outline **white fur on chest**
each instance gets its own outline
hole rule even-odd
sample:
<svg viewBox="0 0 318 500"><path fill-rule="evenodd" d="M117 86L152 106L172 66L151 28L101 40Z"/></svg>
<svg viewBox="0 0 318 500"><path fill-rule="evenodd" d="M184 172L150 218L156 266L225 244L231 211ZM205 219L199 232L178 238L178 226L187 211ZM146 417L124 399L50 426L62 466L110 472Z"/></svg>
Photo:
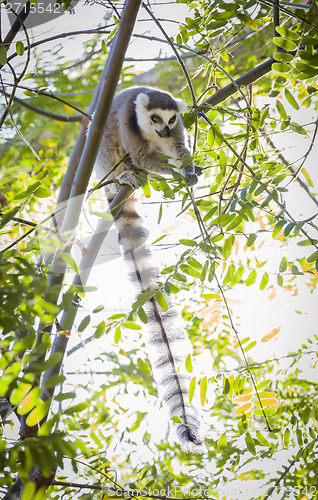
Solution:
<svg viewBox="0 0 318 500"><path fill-rule="evenodd" d="M171 137L167 138L162 138L157 135L158 134L148 133L142 130L141 132L144 139L146 139L149 145L150 152L152 151L156 151L175 160L177 156L176 155L176 151L173 143L173 139Z"/></svg>

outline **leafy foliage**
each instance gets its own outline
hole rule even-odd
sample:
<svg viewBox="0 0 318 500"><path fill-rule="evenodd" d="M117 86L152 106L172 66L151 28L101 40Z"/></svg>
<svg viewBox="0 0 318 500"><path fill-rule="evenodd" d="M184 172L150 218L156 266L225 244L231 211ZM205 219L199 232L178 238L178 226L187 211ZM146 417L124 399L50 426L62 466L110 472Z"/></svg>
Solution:
<svg viewBox="0 0 318 500"><path fill-rule="evenodd" d="M317 331L304 325L307 339L297 339L297 349L287 345L281 359L271 356L277 339L291 334L288 316L280 312L279 323L264 331L267 306L274 317L274 297L286 302L304 291L316 297L318 258L316 179L309 162L317 132L317 3L305 8L280 5L280 25L273 26L273 2L176 1L175 6L189 11L171 41L187 63L183 69L172 60L157 61L149 72L138 76L136 67L126 61L119 81L122 88L138 82L160 81L160 85L193 104L184 118L195 138L194 162L204 170L197 187L191 191L177 171L170 178L143 179L143 190L148 202L159 195L158 226L164 228L152 245L165 249L158 291L143 293L122 310L109 313L105 303L81 314L85 289L73 278L78 271L77 257L68 253L69 237L64 241L51 227L58 190L63 190L73 145L81 127L68 120L87 113L92 90L96 85L119 22L116 10L108 28L91 34L83 46L82 62L61 55L58 45L48 51L17 42L15 55L0 47L0 62L5 68L8 59L21 79L4 74L1 88L9 93L2 103L1 180L1 233L3 240L0 257L1 307L0 409L2 436L0 443L0 486L5 491L18 476L23 485L22 498L74 498L74 483L79 483L77 499L147 495L236 498L315 498L317 494L317 385L307 367L316 368ZM187 358L186 368L191 375L190 398L200 398L207 427L207 451L203 456L183 454L162 427L162 421L147 354L140 335L148 320L144 307L148 300L155 300L164 311L169 307L164 294L173 296L179 305L195 354ZM249 300L263 296L264 313L250 304L253 329L240 317L237 299ZM106 206L94 193L84 206L91 225ZM164 227L168 206L177 206L175 235ZM81 250L90 230L84 218L79 223L76 236ZM235 81L252 70L253 76L250 87L239 86ZM60 255L59 268L50 268L53 253ZM156 51L153 39L144 35L143 43ZM232 82L233 92L222 99L222 90ZM25 75L31 49L32 72ZM269 67L259 80L261 63ZM301 141L306 141L305 153L299 153ZM305 304L295 313L307 315ZM39 470L42 484L32 473ZM11 92L20 98L9 102ZM17 438L17 425L24 440ZM45 252L52 254L44 263ZM67 351L69 336L73 344ZM22 60L26 70L18 68ZM290 153L286 145L295 146Z"/></svg>

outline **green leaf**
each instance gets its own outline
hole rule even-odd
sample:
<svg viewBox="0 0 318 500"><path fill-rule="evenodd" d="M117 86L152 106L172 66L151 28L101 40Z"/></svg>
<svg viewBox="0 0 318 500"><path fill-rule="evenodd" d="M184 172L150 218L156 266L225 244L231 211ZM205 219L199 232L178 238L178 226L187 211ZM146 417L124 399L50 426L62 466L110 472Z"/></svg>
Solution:
<svg viewBox="0 0 318 500"><path fill-rule="evenodd" d="M188 372L191 373L193 372L193 367L192 363L191 354L188 354L185 362L185 367Z"/></svg>
<svg viewBox="0 0 318 500"><path fill-rule="evenodd" d="M207 141L209 146L212 147L213 147L215 140L215 136L213 128L211 127L208 132Z"/></svg>
<svg viewBox="0 0 318 500"><path fill-rule="evenodd" d="M217 452L219 453L226 449L227 445L227 442L226 433L223 433L220 437L217 444Z"/></svg>
<svg viewBox="0 0 318 500"><path fill-rule="evenodd" d="M277 411L277 409L275 408L264 408L263 410L260 408L256 408L255 407L254 412L255 415L264 417L264 412L266 416L270 416L274 415Z"/></svg>
<svg viewBox="0 0 318 500"><path fill-rule="evenodd" d="M223 394L228 394L230 390L231 386L229 380L224 375L223 380Z"/></svg>
<svg viewBox="0 0 318 500"><path fill-rule="evenodd" d="M189 403L191 404L194 394L196 383L196 377L193 377L191 380L189 388Z"/></svg>
<svg viewBox="0 0 318 500"><path fill-rule="evenodd" d="M47 414L49 410L50 405L50 401L40 401L37 405L26 418L26 424L31 427L37 425Z"/></svg>
<svg viewBox="0 0 318 500"><path fill-rule="evenodd" d="M94 335L94 337L98 339L99 338L103 335L106 329L106 325L105 321L101 321L97 326Z"/></svg>
<svg viewBox="0 0 318 500"><path fill-rule="evenodd" d="M158 215L158 224L159 226L162 217L163 211L163 205L164 204L160 203ZM167 235L162 235L165 236Z"/></svg>
<svg viewBox="0 0 318 500"><path fill-rule="evenodd" d="M7 51L5 47L4 46L0 46L0 65L2 65L2 66L6 64L7 60Z"/></svg>
<svg viewBox="0 0 318 500"><path fill-rule="evenodd" d="M70 254L63 252L61 252L59 256L66 264L68 264L77 274L79 270L75 261L71 256Z"/></svg>
<svg viewBox="0 0 318 500"><path fill-rule="evenodd" d="M287 73L291 70L291 66L289 64L278 62L280 63L273 63L272 68L275 72L276 71L280 73Z"/></svg>
<svg viewBox="0 0 318 500"><path fill-rule="evenodd" d="M180 417L178 416L174 416L170 419L174 422L177 423L182 423L182 421Z"/></svg>
<svg viewBox="0 0 318 500"><path fill-rule="evenodd" d="M218 125L214 124L212 125L211 126L212 131L213 129L214 139L215 141L218 146L221 146L223 143L223 136L221 131Z"/></svg>
<svg viewBox="0 0 318 500"><path fill-rule="evenodd" d="M188 264L192 266L194 268L198 270L201 270L202 268L202 264L192 257L189 257L187 260Z"/></svg>
<svg viewBox="0 0 318 500"><path fill-rule="evenodd" d="M242 266L240 267L239 267L232 278L230 282L230 285L231 287L237 284L241 279L245 271L244 267Z"/></svg>
<svg viewBox="0 0 318 500"><path fill-rule="evenodd" d="M201 272L200 277L200 281L203 282L205 280L209 266L209 261L206 261Z"/></svg>
<svg viewBox="0 0 318 500"><path fill-rule="evenodd" d="M225 261L230 256L233 244L235 239L234 236L231 236L225 240L223 248L223 254Z"/></svg>
<svg viewBox="0 0 318 500"><path fill-rule="evenodd" d="M292 107L297 110L299 109L299 106L294 97L288 89L285 89L285 96L287 100Z"/></svg>
<svg viewBox="0 0 318 500"><path fill-rule="evenodd" d="M203 406L205 402L206 398L207 384L207 378L206 376L201 380L200 385L200 395L201 405Z"/></svg>
<svg viewBox="0 0 318 500"><path fill-rule="evenodd" d="M258 342L254 341L252 342L245 347L244 347L243 351L244 349L244 352L246 352L253 348L257 343Z"/></svg>
<svg viewBox="0 0 318 500"><path fill-rule="evenodd" d="M120 327L117 327L115 331L114 340L115 344L118 344L119 340L120 342L121 336L121 331Z"/></svg>
<svg viewBox="0 0 318 500"><path fill-rule="evenodd" d="M314 253L309 256L306 260L308 263L312 263L313 262L318 258L318 251L315 251Z"/></svg>
<svg viewBox="0 0 318 500"><path fill-rule="evenodd" d="M21 400L25 397L32 388L32 384L30 383L26 383L20 382L17 387L13 389L10 395L9 399L11 404L15 406L19 404Z"/></svg>
<svg viewBox="0 0 318 500"><path fill-rule="evenodd" d="M251 247L253 245L257 238L257 234L250 234L248 238L246 243L247 247Z"/></svg>
<svg viewBox="0 0 318 500"><path fill-rule="evenodd" d="M277 283L279 286L283 286L283 278L279 273L277 276Z"/></svg>
<svg viewBox="0 0 318 500"><path fill-rule="evenodd" d="M197 244L194 240L184 239L180 239L179 242L181 244L187 246L193 247L197 246Z"/></svg>
<svg viewBox="0 0 318 500"><path fill-rule="evenodd" d="M12 209L10 210L3 215L1 215L0 224L0 229L2 229L7 223L11 221L20 210L22 208L19 206Z"/></svg>
<svg viewBox="0 0 318 500"><path fill-rule="evenodd" d="M289 63L294 60L294 55L289 53L283 52L276 52L274 55L274 57L277 61L282 62Z"/></svg>
<svg viewBox="0 0 318 500"><path fill-rule="evenodd" d="M256 385L257 390L260 390L264 388L270 384L271 382L271 380L265 380Z"/></svg>
<svg viewBox="0 0 318 500"><path fill-rule="evenodd" d="M40 387L35 387L27 394L19 405L17 411L19 415L24 415L28 413L40 402L39 398L40 398L41 391Z"/></svg>
<svg viewBox="0 0 318 500"><path fill-rule="evenodd" d="M21 497L20 496L21 500L33 500L36 492L36 486L35 482L31 481L28 481L24 487Z"/></svg>
<svg viewBox="0 0 318 500"><path fill-rule="evenodd" d="M281 260L279 267L279 272L281 273L285 271L286 271L288 263L287 258L284 256Z"/></svg>
<svg viewBox="0 0 318 500"><path fill-rule="evenodd" d="M142 307L140 307L137 311L137 313L141 321L145 324L149 323L148 322L148 317L146 313Z"/></svg>
<svg viewBox="0 0 318 500"><path fill-rule="evenodd" d="M182 264L180 267L181 271L182 271L192 277L200 279L200 272L196 270L192 267L185 264ZM176 275L175 276L176 278Z"/></svg>
<svg viewBox="0 0 318 500"><path fill-rule="evenodd" d="M280 220L275 226L272 233L272 237L275 238L279 233L283 227L287 222L286 220Z"/></svg>
<svg viewBox="0 0 318 500"><path fill-rule="evenodd" d="M51 195L51 191L48 190L48 189L41 187L34 192L34 194L39 198L43 198L50 197Z"/></svg>
<svg viewBox="0 0 318 500"><path fill-rule="evenodd" d="M234 264L230 264L230 265L227 270L226 274L223 280L223 285L225 285L229 283L232 279L234 275L236 269Z"/></svg>
<svg viewBox="0 0 318 500"><path fill-rule="evenodd" d="M77 414L84 410L88 408L89 404L86 402L82 402L75 405L73 405L68 408L64 410L64 414L69 415Z"/></svg>
<svg viewBox="0 0 318 500"><path fill-rule="evenodd" d="M306 46L313 46L317 44L318 44L318 39L313 37L307 36L305 36L301 38L301 44L305 45Z"/></svg>
<svg viewBox="0 0 318 500"><path fill-rule="evenodd" d="M63 383L66 379L67 378L63 375L54 375L47 379L44 385L45 387L50 388L56 387L58 385Z"/></svg>
<svg viewBox="0 0 318 500"><path fill-rule="evenodd" d="M137 361L138 364L141 369L144 373L150 374L151 372L149 365L143 360L140 358L138 358Z"/></svg>
<svg viewBox="0 0 318 500"><path fill-rule="evenodd" d="M312 51L300 50L298 52L298 56L309 64L313 66L318 66L318 54L312 54Z"/></svg>
<svg viewBox="0 0 318 500"><path fill-rule="evenodd" d="M306 130L300 125L295 122L290 122L289 124L289 128L295 132L302 135L307 135Z"/></svg>
<svg viewBox="0 0 318 500"><path fill-rule="evenodd" d="M264 290L267 285L269 280L269 276L268 273L265 272L261 280L260 287L261 290Z"/></svg>
<svg viewBox="0 0 318 500"><path fill-rule="evenodd" d="M22 41L18 41L16 44L16 49L17 55L22 56L24 53L24 45Z"/></svg>
<svg viewBox="0 0 318 500"><path fill-rule="evenodd" d="M69 392L64 392L66 393L60 392L59 394L55 396L55 401L60 401L58 402L64 401L68 399L74 399L76 396L75 392L71 392L73 391Z"/></svg>
<svg viewBox="0 0 318 500"><path fill-rule="evenodd" d="M288 446L290 438L290 430L288 429L286 429L284 435L283 439L283 443L285 448L288 448Z"/></svg>
<svg viewBox="0 0 318 500"><path fill-rule="evenodd" d="M131 321L126 321L128 322L124 322L123 321L122 326L128 329L136 330L140 330L141 328L141 326Z"/></svg>
<svg viewBox="0 0 318 500"><path fill-rule="evenodd" d="M255 281L257 277L257 272L253 269L249 274L249 275L245 283L247 285L245 286L249 286L252 285Z"/></svg>
<svg viewBox="0 0 318 500"><path fill-rule="evenodd" d="M140 294L135 302L133 303L132 308L134 311L140 308L141 307L152 298L155 294L155 292L153 291L148 291ZM173 271L174 267L174 265L172 269Z"/></svg>
<svg viewBox="0 0 318 500"><path fill-rule="evenodd" d="M262 432L258 431L256 432L256 436L261 445L264 446L270 447L271 446L269 442L267 440L261 433Z"/></svg>
<svg viewBox="0 0 318 500"><path fill-rule="evenodd" d="M141 181L141 186L144 194L146 198L150 198L151 196L151 191L149 183L145 180L142 183Z"/></svg>
<svg viewBox="0 0 318 500"><path fill-rule="evenodd" d="M107 55L107 44L105 40L102 40L102 44L101 45L103 54Z"/></svg>
<svg viewBox="0 0 318 500"><path fill-rule="evenodd" d="M157 302L162 308L163 309L167 311L169 308L169 306L165 298L161 292L161 291L158 290L155 295L155 298Z"/></svg>
<svg viewBox="0 0 318 500"><path fill-rule="evenodd" d="M282 36L282 37L287 38L294 41L298 41L299 39L300 38L298 33L282 26L279 26L275 27L276 32Z"/></svg>
<svg viewBox="0 0 318 500"><path fill-rule="evenodd" d="M277 100L276 102L276 106L278 111L280 115L283 120L287 120L288 118L287 114L284 107L281 102Z"/></svg>
<svg viewBox="0 0 318 500"><path fill-rule="evenodd" d="M297 223L291 222L287 224L284 229L283 233L285 237L287 237L295 227Z"/></svg>
<svg viewBox="0 0 318 500"><path fill-rule="evenodd" d="M93 313L97 313L100 312L105 309L105 306L104 305L101 305L97 306L95 309L94 307Z"/></svg>
<svg viewBox="0 0 318 500"><path fill-rule="evenodd" d="M85 316L78 327L78 332L83 332L89 324L90 322L90 315Z"/></svg>
<svg viewBox="0 0 318 500"><path fill-rule="evenodd" d="M296 50L297 46L297 45L295 42L285 38L279 37L274 37L273 39L273 43L277 46L282 48L286 51L292 51Z"/></svg>
<svg viewBox="0 0 318 500"><path fill-rule="evenodd" d="M248 431L245 436L245 440L247 448L250 452L251 453L254 455L256 454L256 451L254 441L252 437Z"/></svg>

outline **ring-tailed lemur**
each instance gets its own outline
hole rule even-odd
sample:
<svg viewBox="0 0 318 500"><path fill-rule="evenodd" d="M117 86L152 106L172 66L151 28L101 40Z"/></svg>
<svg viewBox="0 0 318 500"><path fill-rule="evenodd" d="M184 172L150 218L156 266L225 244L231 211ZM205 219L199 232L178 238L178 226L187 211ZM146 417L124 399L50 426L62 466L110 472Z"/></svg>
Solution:
<svg viewBox="0 0 318 500"><path fill-rule="evenodd" d="M126 184L133 188L140 187L134 173L134 169L149 173L171 175L171 157L177 167L178 160L192 155L188 146L189 140L182 122L181 113L188 109L183 101L173 98L169 93L148 87L133 87L119 93L114 99L102 139L96 162L97 175L104 177L125 155L129 155L115 170L111 171L107 180L116 179L117 184ZM189 341L183 329L175 327L174 311L163 311L152 297L146 305L149 320L147 345L154 374L161 400L167 407L171 417L178 416L183 423L175 423L178 438L183 449L187 451L200 452L204 450L204 439L200 433L200 419L197 409L189 403L188 391L190 376L185 370L185 347ZM142 220L135 208L135 198L132 196L127 200L115 222L119 233L119 240L130 269L132 280L141 292L157 289L158 269L153 265L151 251L144 245L148 233L142 224ZM181 171L189 186L198 182L192 161ZM114 183L105 187L109 204L114 198L117 192L113 190Z"/></svg>

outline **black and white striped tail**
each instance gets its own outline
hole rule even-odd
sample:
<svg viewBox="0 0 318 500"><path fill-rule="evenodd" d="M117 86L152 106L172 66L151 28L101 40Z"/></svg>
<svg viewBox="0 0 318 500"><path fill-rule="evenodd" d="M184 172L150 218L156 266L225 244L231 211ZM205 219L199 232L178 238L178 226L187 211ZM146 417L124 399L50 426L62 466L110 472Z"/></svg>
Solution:
<svg viewBox="0 0 318 500"><path fill-rule="evenodd" d="M190 375L185 369L185 359L190 350L190 342L185 333L184 329L177 326L177 315L173 310L163 311L153 297L145 307L149 321L147 345L150 359L160 398L169 411L170 417L177 416L181 419L182 423L174 423L180 444L184 451L195 453L202 453L205 448L203 437L200 433L200 420L198 411L194 405L190 405L188 391L190 380ZM119 241L122 246L124 255L131 272L131 279L140 292L155 290L157 286L158 270L153 265L151 252L144 244L147 238L147 230L142 227L142 219L135 210L135 200L131 197L126 202L115 222L119 233Z"/></svg>

